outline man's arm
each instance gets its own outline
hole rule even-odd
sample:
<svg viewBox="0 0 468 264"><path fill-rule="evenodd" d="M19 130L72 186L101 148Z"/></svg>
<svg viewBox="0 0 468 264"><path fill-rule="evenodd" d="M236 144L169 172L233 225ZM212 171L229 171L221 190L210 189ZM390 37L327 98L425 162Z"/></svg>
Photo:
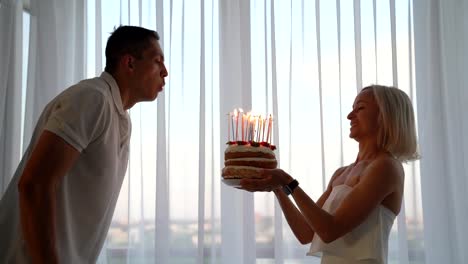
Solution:
<svg viewBox="0 0 468 264"><path fill-rule="evenodd" d="M33 263L58 263L58 257L55 245L56 191L57 185L68 171L74 164L80 153L61 138L53 133L45 130L41 135L26 164L18 184L20 208L20 215L22 232L26 247Z"/></svg>

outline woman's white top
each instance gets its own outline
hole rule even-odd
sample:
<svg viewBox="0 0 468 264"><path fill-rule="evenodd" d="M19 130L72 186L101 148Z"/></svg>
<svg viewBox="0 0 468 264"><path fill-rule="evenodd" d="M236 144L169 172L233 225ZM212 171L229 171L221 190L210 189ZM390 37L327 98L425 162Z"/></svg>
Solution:
<svg viewBox="0 0 468 264"><path fill-rule="evenodd" d="M322 255L322 263L331 263L335 264L342 263L375 263L382 264L387 263L388 244L389 234L396 216L392 211L380 204L367 218L363 223L345 235L328 244L322 241L319 236L315 234L307 255L314 256L318 256ZM352 187L344 184L333 187L332 191L322 207L326 211L333 215L337 209L345 198L351 192Z"/></svg>

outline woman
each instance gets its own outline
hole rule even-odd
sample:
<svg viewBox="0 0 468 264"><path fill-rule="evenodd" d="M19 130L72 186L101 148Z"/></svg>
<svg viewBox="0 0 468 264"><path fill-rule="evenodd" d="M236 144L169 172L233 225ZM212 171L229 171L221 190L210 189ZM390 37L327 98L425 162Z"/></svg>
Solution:
<svg viewBox="0 0 468 264"><path fill-rule="evenodd" d="M351 124L350 137L359 142L359 152L354 163L336 170L322 196L315 202L299 187L298 182L281 169L264 170L265 178L260 180L246 179L241 181L241 188L250 191L274 191L287 221L296 237L302 244L311 243L309 255L322 255L322 263L387 263L388 239L394 220L400 211L404 190L404 173L402 162L418 158L414 114L410 99L405 93L397 88L374 85L365 88L358 94L353 105L353 109L348 116ZM288 198L291 193L296 205Z"/></svg>

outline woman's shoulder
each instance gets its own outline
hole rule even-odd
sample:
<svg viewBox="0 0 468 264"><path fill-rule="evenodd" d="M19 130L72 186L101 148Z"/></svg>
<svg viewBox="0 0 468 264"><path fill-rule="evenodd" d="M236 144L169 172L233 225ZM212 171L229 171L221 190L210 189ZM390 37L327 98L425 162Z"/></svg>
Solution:
<svg viewBox="0 0 468 264"><path fill-rule="evenodd" d="M333 181L335 179L340 177L344 172L352 167L352 165L346 165L344 166L343 166L337 169L332 176L331 181Z"/></svg>
<svg viewBox="0 0 468 264"><path fill-rule="evenodd" d="M391 177L398 182L404 178L404 171L402 163L397 159L387 153L383 153L378 155L375 159L371 161L367 169L372 171L372 175L373 174L385 175L385 177Z"/></svg>
<svg viewBox="0 0 468 264"><path fill-rule="evenodd" d="M402 169L403 167L402 162L400 161L389 153L385 152L384 152L380 154L373 160L372 164L373 163L376 164L376 165L389 168Z"/></svg>

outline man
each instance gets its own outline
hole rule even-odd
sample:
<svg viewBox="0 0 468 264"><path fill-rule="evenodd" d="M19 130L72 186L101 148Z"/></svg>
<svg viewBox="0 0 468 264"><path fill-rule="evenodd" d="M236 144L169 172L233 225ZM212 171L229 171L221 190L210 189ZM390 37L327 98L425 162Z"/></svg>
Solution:
<svg viewBox="0 0 468 264"><path fill-rule="evenodd" d="M44 110L38 121L29 146L0 204L0 263L95 263L105 239L110 224L127 166L131 124L127 111L137 102L154 100L165 84L164 79L168 74L164 61L163 53L158 42L159 37L156 32L139 27L121 26L114 31L108 40L106 48L106 68L100 77L82 81L67 89L51 101Z"/></svg>

